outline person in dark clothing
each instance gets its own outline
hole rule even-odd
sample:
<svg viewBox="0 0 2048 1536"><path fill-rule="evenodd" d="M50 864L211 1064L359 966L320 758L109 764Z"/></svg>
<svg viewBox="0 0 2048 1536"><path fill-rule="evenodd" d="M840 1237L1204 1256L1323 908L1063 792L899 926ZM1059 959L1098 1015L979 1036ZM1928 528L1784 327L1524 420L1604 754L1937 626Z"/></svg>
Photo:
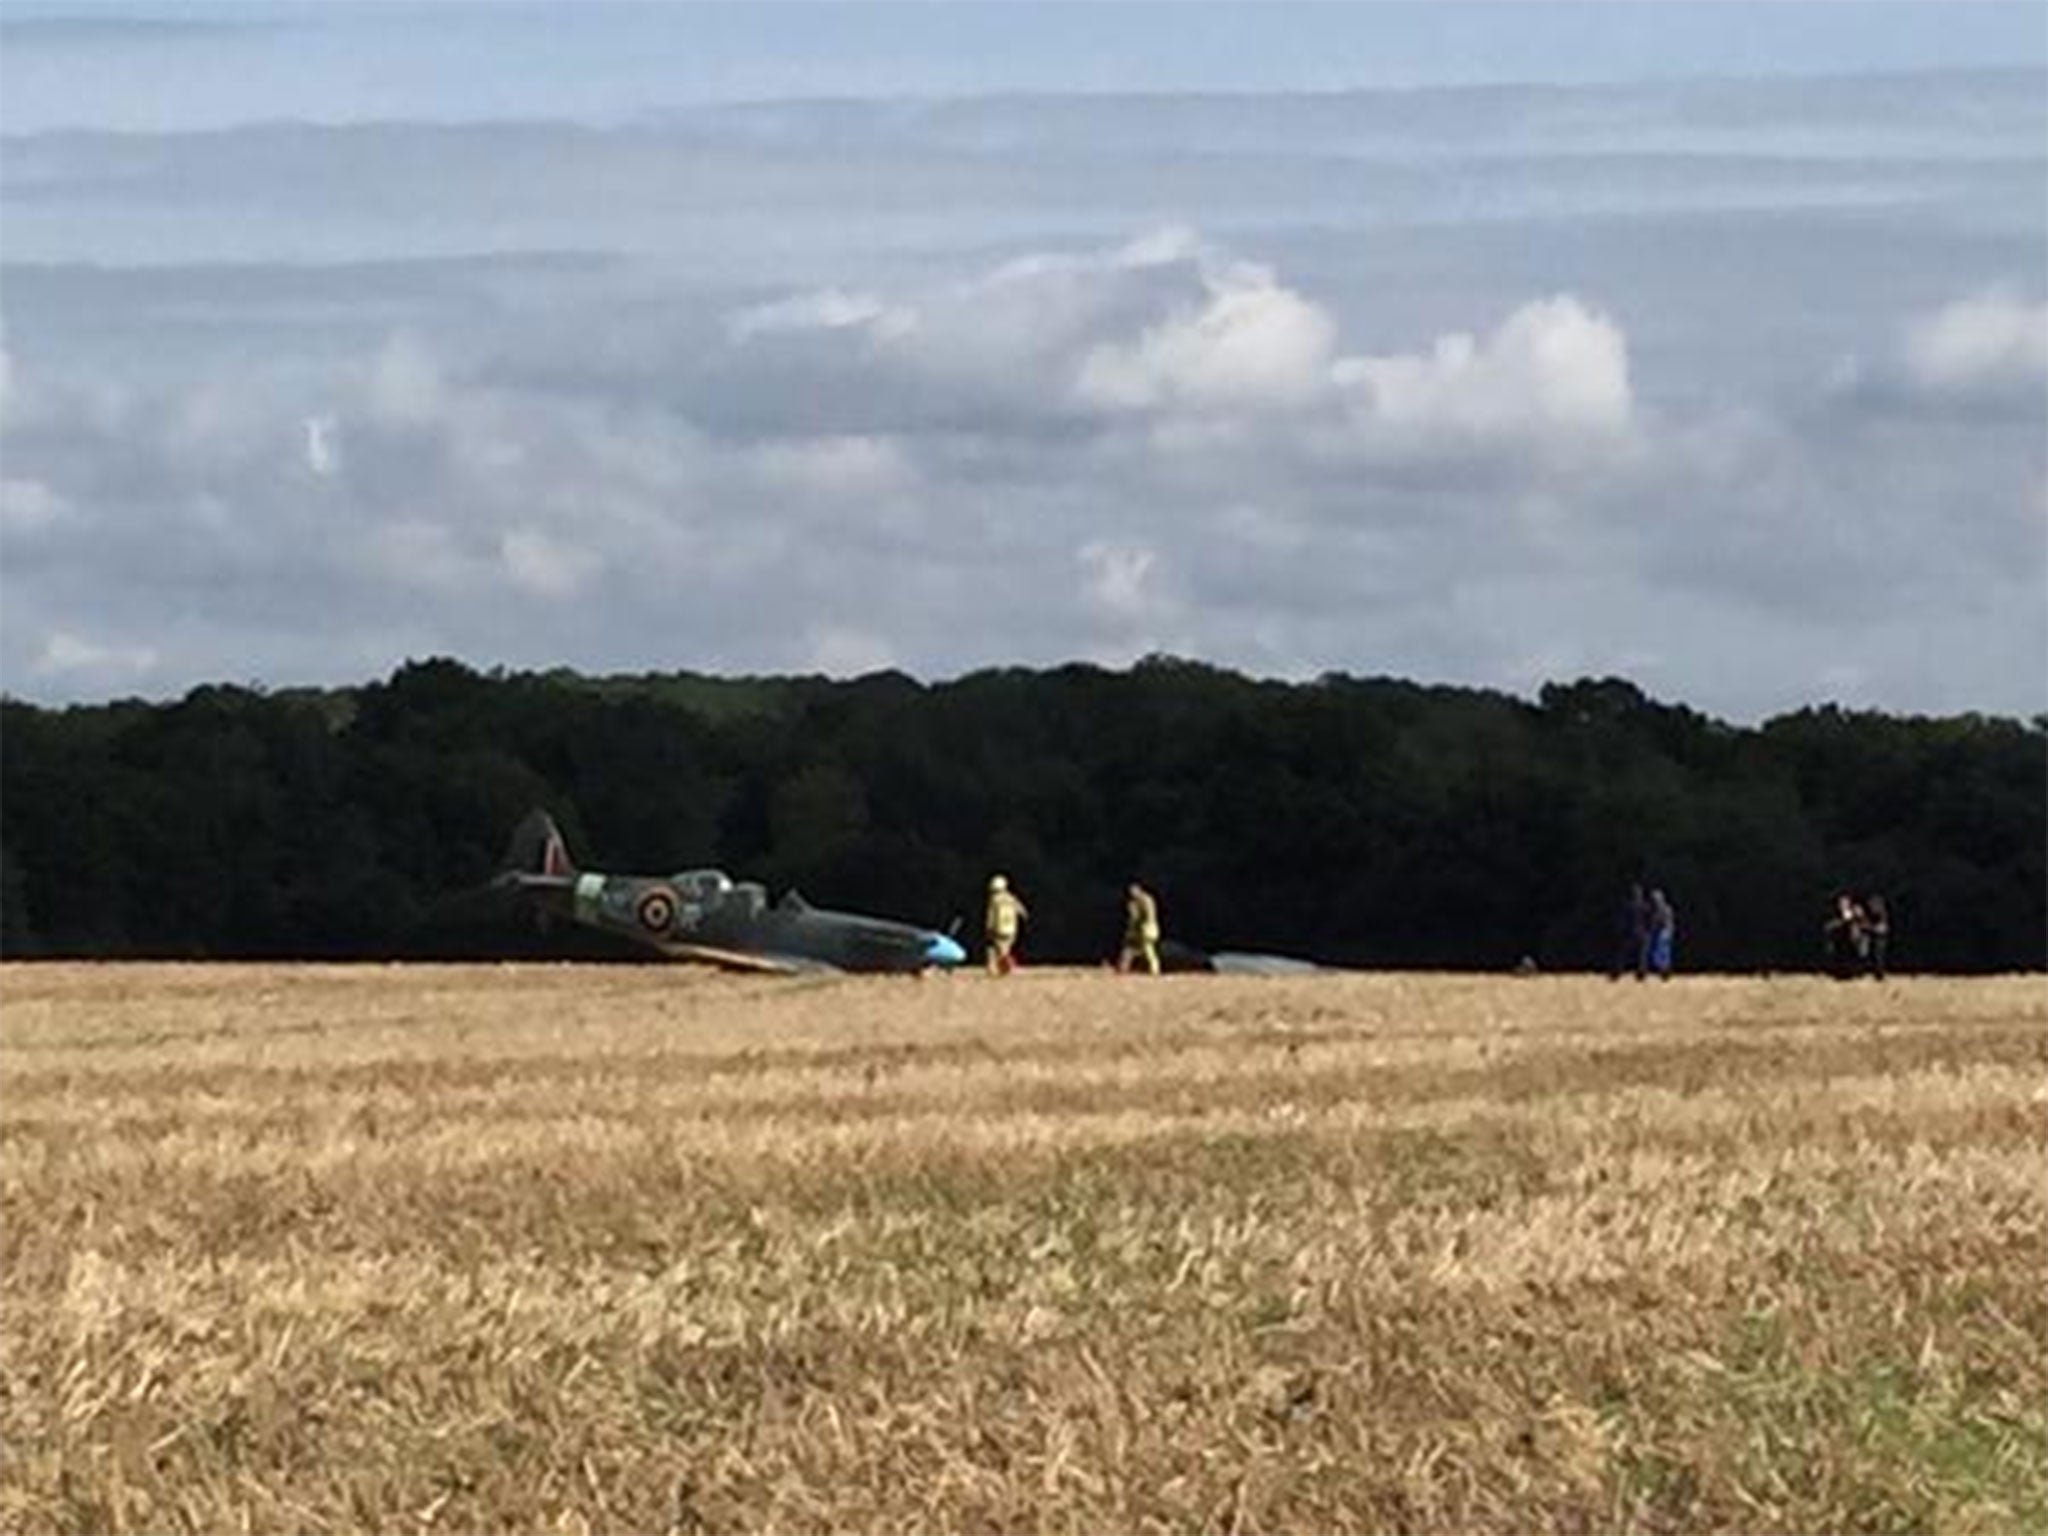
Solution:
<svg viewBox="0 0 2048 1536"><path fill-rule="evenodd" d="M1836 897L1832 914L1823 927L1829 973L1840 980L1849 980L1860 974L1866 964L1869 936L1864 910L1851 893L1842 890Z"/></svg>
<svg viewBox="0 0 2048 1536"><path fill-rule="evenodd" d="M1653 932L1650 900L1642 884L1638 882L1631 885L1621 910L1615 958L1610 973L1610 980L1619 980L1624 972L1632 971L1637 980L1644 980L1648 972Z"/></svg>
<svg viewBox="0 0 2048 1536"><path fill-rule="evenodd" d="M1891 924L1887 900L1882 893L1873 892L1866 895L1861 904L1864 934L1864 963L1869 975L1878 980L1886 979Z"/></svg>
<svg viewBox="0 0 2048 1536"><path fill-rule="evenodd" d="M1649 893L1649 915L1650 937L1648 949L1648 968L1663 980L1670 980L1675 959L1675 940L1676 924L1675 909L1662 888L1656 888Z"/></svg>

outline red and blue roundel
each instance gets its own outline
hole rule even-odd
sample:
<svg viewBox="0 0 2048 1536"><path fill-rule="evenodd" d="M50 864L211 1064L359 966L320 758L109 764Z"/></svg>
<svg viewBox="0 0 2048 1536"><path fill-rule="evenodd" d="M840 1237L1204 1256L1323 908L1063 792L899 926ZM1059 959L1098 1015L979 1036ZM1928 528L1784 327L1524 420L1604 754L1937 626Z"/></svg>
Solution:
<svg viewBox="0 0 2048 1536"><path fill-rule="evenodd" d="M636 898L634 909L636 918L642 927L652 933L667 933L677 912L677 898L674 891L665 886L658 886L645 891Z"/></svg>

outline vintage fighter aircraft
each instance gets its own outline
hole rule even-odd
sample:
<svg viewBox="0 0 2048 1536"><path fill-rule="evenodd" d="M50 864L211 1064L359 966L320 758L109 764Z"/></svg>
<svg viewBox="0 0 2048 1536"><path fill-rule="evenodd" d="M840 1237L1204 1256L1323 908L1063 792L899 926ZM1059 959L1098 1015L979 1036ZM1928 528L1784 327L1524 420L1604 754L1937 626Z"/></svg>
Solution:
<svg viewBox="0 0 2048 1536"><path fill-rule="evenodd" d="M543 810L535 809L515 828L496 887L515 891L546 918L559 917L618 938L665 958L703 962L731 968L786 973L845 971L916 973L963 963L966 951L951 935L897 921L812 907L793 889L771 905L761 884L735 881L717 869L695 869L667 876L612 875L576 869L555 821Z"/></svg>

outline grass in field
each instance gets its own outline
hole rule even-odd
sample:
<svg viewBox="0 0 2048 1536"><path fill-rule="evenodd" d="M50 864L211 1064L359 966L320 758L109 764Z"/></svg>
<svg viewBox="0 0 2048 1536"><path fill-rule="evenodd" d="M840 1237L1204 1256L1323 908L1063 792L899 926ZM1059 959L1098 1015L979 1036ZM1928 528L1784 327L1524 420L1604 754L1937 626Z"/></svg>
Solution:
<svg viewBox="0 0 2048 1536"><path fill-rule="evenodd" d="M0 969L1 1524L14 1529L1249 1530L2048 1530L2048 1000L2038 978L1876 985L1689 979L1666 986L1438 977L1138 980L1076 974L791 984L627 968L164 968Z"/></svg>

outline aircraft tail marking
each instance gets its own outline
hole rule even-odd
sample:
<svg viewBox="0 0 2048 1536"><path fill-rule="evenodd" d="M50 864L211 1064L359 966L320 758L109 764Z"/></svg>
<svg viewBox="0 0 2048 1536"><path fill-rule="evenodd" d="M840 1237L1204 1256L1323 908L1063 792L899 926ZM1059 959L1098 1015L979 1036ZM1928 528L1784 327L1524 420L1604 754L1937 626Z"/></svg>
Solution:
<svg viewBox="0 0 2048 1536"><path fill-rule="evenodd" d="M504 867L508 872L559 877L573 876L576 870L559 829L550 815L537 807L527 815L514 830L504 858Z"/></svg>

